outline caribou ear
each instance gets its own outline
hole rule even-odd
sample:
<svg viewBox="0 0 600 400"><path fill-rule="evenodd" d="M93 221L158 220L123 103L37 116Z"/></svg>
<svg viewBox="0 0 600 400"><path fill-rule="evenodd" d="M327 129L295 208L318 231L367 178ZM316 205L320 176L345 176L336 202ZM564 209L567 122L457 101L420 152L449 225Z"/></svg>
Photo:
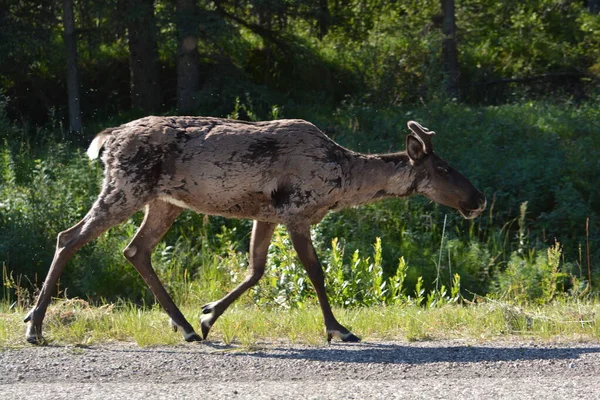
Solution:
<svg viewBox="0 0 600 400"><path fill-rule="evenodd" d="M436 133L424 127L415 121L408 121L407 125L411 132L420 139L424 146L424 153L429 154L433 152L432 136Z"/></svg>
<svg viewBox="0 0 600 400"><path fill-rule="evenodd" d="M410 159L414 161L418 161L422 159L426 155L425 146L421 139L416 136L412 134L408 134L406 138L406 147L407 153Z"/></svg>

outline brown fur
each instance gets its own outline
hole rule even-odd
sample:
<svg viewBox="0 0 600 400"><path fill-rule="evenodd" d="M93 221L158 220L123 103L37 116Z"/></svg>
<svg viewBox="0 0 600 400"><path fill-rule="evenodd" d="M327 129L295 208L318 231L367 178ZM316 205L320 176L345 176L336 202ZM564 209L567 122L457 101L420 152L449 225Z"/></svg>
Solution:
<svg viewBox="0 0 600 400"><path fill-rule="evenodd" d="M125 180L126 196L162 198L201 213L236 218L245 218L277 223L290 224L297 220L317 223L332 207L339 208L368 202L379 190L384 189L386 179L395 173L399 163L406 167L408 157L385 161L377 157L355 153L338 145L310 123L300 120L286 120L252 123L212 118L186 117L147 117L113 129L106 141L103 159L108 175L122 174ZM407 194L408 183L392 190L399 195ZM408 182L410 178L408 171L400 180Z"/></svg>

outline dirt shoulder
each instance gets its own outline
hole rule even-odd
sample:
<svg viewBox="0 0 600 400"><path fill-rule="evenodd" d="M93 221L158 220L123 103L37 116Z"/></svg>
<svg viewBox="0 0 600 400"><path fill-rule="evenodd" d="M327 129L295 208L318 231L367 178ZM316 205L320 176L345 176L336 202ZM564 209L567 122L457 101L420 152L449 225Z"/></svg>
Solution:
<svg viewBox="0 0 600 400"><path fill-rule="evenodd" d="M415 343L389 342L312 346L284 343L265 343L249 349L215 343L146 348L128 343L116 343L85 347L25 347L0 351L0 392L5 399L15 398L121 398L125 399L201 397L213 399L248 398L256 399L301 398L474 398L600 398L600 388L597 384L600 373L600 343L551 343L448 341L416 342Z"/></svg>

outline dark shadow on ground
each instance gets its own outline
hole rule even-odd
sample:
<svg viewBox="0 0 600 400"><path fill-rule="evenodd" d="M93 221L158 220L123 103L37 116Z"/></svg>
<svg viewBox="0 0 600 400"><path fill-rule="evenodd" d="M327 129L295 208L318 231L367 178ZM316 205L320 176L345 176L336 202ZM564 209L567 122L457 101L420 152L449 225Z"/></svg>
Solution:
<svg viewBox="0 0 600 400"><path fill-rule="evenodd" d="M428 346L404 344L380 344L366 343L364 344L337 344L321 348L292 349L284 347L276 348L271 348L267 351L259 351L248 353L256 357L309 360L316 361L333 361L356 363L418 364L445 362L458 362L467 363L534 360L562 360L577 359L583 354L600 352L600 346L585 347L537 346L510 347L489 345L489 347L484 345L472 346L468 345L446 346Z"/></svg>
<svg viewBox="0 0 600 400"><path fill-rule="evenodd" d="M416 344L370 343L346 344L337 343L327 346L279 345L281 346L259 345L249 348L215 342L203 342L203 343L182 345L171 348L162 347L138 348L124 347L120 349L113 348L105 349L101 347L95 350L118 352L192 354L205 354L253 357L262 358L353 363L372 363L413 365L444 362L455 362L468 363L537 360L576 360L583 354L600 353L600 345L577 345L570 347L558 344L540 344L517 346L502 346L492 342L488 345L437 345L433 342Z"/></svg>

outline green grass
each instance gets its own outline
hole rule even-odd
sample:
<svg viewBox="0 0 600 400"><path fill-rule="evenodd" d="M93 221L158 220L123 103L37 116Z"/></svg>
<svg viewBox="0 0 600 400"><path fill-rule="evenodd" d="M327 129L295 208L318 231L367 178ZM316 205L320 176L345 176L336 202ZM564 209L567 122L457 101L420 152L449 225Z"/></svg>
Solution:
<svg viewBox="0 0 600 400"><path fill-rule="evenodd" d="M600 341L600 305L597 301L581 302L556 302L550 305L521 307L487 299L475 304L461 305L444 305L439 307L425 308L413 305L399 306L380 306L334 310L338 319L365 341L411 341L457 339L488 340L510 340L514 338L545 341ZM88 345L118 341L137 343L140 347L184 344L182 334L171 331L167 315L157 306L143 309L129 304L109 304L94 308L82 300L59 300L54 301L48 311L44 327L44 334L49 343L60 345ZM232 307L217 321L208 340L244 347L251 347L264 342L287 342L317 345L326 344L320 309L314 303L302 309L265 308L252 305L237 304ZM25 346L24 333L24 310L10 310L6 303L0 306L0 348ZM184 306L181 312L197 327L200 314L200 306Z"/></svg>

